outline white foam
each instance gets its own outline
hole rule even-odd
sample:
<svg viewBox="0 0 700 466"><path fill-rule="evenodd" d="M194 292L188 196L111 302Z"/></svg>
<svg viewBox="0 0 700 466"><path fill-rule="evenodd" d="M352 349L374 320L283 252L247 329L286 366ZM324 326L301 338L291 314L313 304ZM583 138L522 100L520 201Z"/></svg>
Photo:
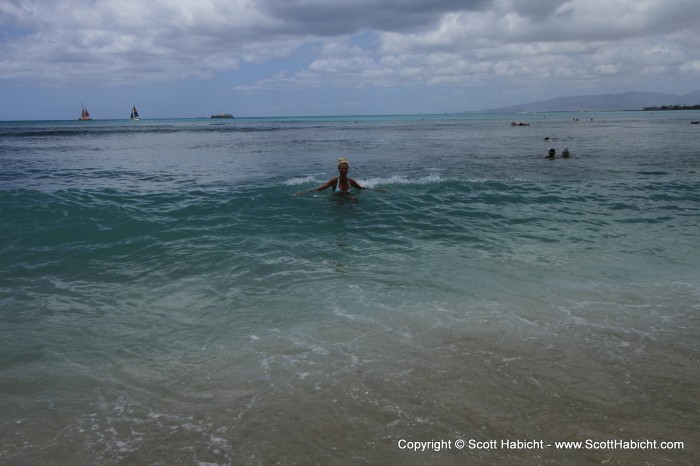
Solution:
<svg viewBox="0 0 700 466"><path fill-rule="evenodd" d="M285 185L290 186L295 186L303 184L312 183L310 182L318 183L319 181L315 178L311 176L304 176L306 177L301 177L293 178L284 182Z"/></svg>
<svg viewBox="0 0 700 466"><path fill-rule="evenodd" d="M389 177L376 177L365 179L358 179L358 182L364 186L371 188L379 186L396 185L416 185L431 184L446 181L438 173L432 173L426 176L417 178L410 178L403 176L396 175Z"/></svg>
<svg viewBox="0 0 700 466"><path fill-rule="evenodd" d="M438 173L432 172L426 176L415 178L410 178L405 176L397 175L386 177L354 178L362 185L369 188L381 187L389 185L418 185L431 184L449 181L452 178L444 178ZM324 182L312 176L305 176L301 177L297 177L284 181L285 186L296 186L306 184L316 184Z"/></svg>

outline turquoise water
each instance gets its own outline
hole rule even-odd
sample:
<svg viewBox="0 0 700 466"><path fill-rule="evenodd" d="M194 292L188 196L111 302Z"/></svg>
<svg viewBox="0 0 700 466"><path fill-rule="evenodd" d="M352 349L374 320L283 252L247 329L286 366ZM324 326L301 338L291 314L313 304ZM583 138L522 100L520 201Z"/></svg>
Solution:
<svg viewBox="0 0 700 466"><path fill-rule="evenodd" d="M0 122L0 464L600 464L698 464L697 428L700 418L698 355L700 336L700 128L688 122L700 119L698 112L365 117L61 122ZM504 449L501 440L560 441L654 440L684 442L684 449ZM336 174L335 160L349 157L352 177L372 189L349 196L296 192L313 189ZM451 448L413 453L399 441L453 441ZM457 439L499 443L498 449L454 448ZM543 160L547 147L572 150L572 159ZM510 120L530 122L528 127L510 127Z"/></svg>

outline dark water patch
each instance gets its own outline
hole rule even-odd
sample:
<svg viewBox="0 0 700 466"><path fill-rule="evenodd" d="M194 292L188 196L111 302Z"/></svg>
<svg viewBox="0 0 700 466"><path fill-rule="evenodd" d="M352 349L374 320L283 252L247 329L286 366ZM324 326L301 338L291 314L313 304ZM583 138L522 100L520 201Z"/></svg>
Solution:
<svg viewBox="0 0 700 466"><path fill-rule="evenodd" d="M638 224L656 224L668 222L675 218L671 216L662 216L660 217L655 217L633 218L623 218L615 220L619 223Z"/></svg>
<svg viewBox="0 0 700 466"><path fill-rule="evenodd" d="M666 175L670 174L668 172L660 171L639 171L638 174L642 175L659 176Z"/></svg>
<svg viewBox="0 0 700 466"><path fill-rule="evenodd" d="M301 125L279 124L240 124L236 123L223 125L195 123L191 124L153 125L154 124L112 125L101 124L95 125L89 123L84 126L39 127L35 128L0 126L0 137L4 137L8 141L14 139L24 140L39 139L65 139L69 138L76 139L111 136L120 137L131 135L161 135L166 136L170 134L187 133L199 134L210 133L215 134L238 133L264 133L286 131L305 131L325 128L321 126L315 128Z"/></svg>
<svg viewBox="0 0 700 466"><path fill-rule="evenodd" d="M642 209L638 206L634 205L625 203L613 203L615 204L610 204L606 206L604 206L611 210L640 210Z"/></svg>

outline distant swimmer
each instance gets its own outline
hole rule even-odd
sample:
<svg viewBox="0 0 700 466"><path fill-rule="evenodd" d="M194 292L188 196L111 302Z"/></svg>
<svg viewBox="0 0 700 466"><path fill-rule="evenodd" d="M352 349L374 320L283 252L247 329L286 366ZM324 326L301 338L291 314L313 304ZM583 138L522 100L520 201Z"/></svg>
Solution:
<svg viewBox="0 0 700 466"><path fill-rule="evenodd" d="M548 148L548 153L545 157L545 159L555 159L556 151L554 148L550 148L549 150Z"/></svg>
<svg viewBox="0 0 700 466"><path fill-rule="evenodd" d="M568 148L567 148L562 151L562 158L568 158L570 157L570 153Z"/></svg>
<svg viewBox="0 0 700 466"><path fill-rule="evenodd" d="M361 185L353 179L348 177L349 165L347 158L343 157L338 159L338 165L337 165L339 176L331 179L322 185L310 191L304 191L296 193L298 195L306 193L304 192L317 191L322 191L332 186L333 193L345 193L349 192L351 187L359 190L370 189ZM374 189L377 191L385 191L382 189Z"/></svg>

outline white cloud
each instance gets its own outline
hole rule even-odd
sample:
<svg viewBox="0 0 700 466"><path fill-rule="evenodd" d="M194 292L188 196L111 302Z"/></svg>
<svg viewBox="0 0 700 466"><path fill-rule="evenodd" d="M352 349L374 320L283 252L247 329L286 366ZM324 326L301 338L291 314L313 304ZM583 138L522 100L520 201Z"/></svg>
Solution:
<svg viewBox="0 0 700 466"><path fill-rule="evenodd" d="M207 77L219 71L236 68L241 60L256 62L284 56L305 41L302 37L283 37L274 33L280 26L279 21L264 15L244 1L205 0L193 2L122 0L118 2L74 0L58 0L51 4L38 0L27 0L0 6L1 26L13 28L17 32L2 35L3 46L0 50L0 78L13 78L37 81L99 83L154 82L191 77Z"/></svg>
<svg viewBox="0 0 700 466"><path fill-rule="evenodd" d="M615 0L536 0L525 2L513 0L434 0L347 0L343 2L319 0L197 0L106 1L100 0L12 0L0 4L0 77L48 84L81 83L88 85L158 82L182 78L208 78L221 71L237 69L242 62L260 64L288 58L303 45L311 45L315 52L294 68L301 71L278 76L272 70L269 77L237 86L238 90L332 86L469 85L496 81L504 83L559 81L564 82L643 77L698 79L700 55L696 29L700 21L700 3L695 0Z"/></svg>

